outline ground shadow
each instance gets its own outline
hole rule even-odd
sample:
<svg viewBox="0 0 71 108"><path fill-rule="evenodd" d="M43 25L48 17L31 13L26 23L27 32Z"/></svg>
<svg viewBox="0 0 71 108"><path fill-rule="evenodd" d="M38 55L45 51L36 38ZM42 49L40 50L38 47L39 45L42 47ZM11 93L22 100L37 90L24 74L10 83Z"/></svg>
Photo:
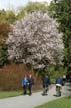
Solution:
<svg viewBox="0 0 71 108"><path fill-rule="evenodd" d="M66 89L69 91L71 91L71 87L70 89Z"/></svg>
<svg viewBox="0 0 71 108"><path fill-rule="evenodd" d="M49 94L42 94L44 93L40 94L43 96L47 96Z"/></svg>
<svg viewBox="0 0 71 108"><path fill-rule="evenodd" d="M57 97L57 95L55 93L53 96Z"/></svg>

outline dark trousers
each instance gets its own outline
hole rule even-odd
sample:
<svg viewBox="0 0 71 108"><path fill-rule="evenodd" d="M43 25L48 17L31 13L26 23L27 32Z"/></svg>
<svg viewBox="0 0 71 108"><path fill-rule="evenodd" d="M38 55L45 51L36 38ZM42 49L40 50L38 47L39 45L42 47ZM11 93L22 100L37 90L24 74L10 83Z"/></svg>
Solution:
<svg viewBox="0 0 71 108"><path fill-rule="evenodd" d="M28 86L29 94L30 96L32 93L32 86L30 85Z"/></svg>
<svg viewBox="0 0 71 108"><path fill-rule="evenodd" d="M27 86L23 86L23 94L26 94L27 92Z"/></svg>
<svg viewBox="0 0 71 108"><path fill-rule="evenodd" d="M46 95L48 90L48 86L45 86L43 89L43 95Z"/></svg>
<svg viewBox="0 0 71 108"><path fill-rule="evenodd" d="M61 85L65 85L66 80L67 79L63 78L63 84Z"/></svg>

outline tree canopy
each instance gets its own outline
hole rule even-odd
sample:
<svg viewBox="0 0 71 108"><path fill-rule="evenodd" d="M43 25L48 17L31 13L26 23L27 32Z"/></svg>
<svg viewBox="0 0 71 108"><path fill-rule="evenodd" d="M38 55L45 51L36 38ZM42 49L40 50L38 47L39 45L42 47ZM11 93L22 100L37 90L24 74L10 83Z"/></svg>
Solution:
<svg viewBox="0 0 71 108"><path fill-rule="evenodd" d="M8 24L4 24L0 23L0 66L3 66L5 63L7 59L7 47L5 43L6 39L8 36L8 34L11 30L9 25Z"/></svg>
<svg viewBox="0 0 71 108"><path fill-rule="evenodd" d="M8 46L8 59L11 60L15 60L17 62L22 62L26 64L32 64L33 68L44 68L48 66L48 64L51 64L58 65L62 64L63 56L63 52L64 46L62 38L63 34L58 32L57 26L58 28L58 23L54 19L49 17L47 13L44 13L39 11L37 12L33 12L25 15L25 17L21 20L16 22L12 27L13 27L13 31L9 34L9 38L7 39L6 43Z"/></svg>
<svg viewBox="0 0 71 108"><path fill-rule="evenodd" d="M29 13L32 12L30 13L37 11L42 11L44 13L48 11L48 4L46 3L42 3L34 2L36 3L32 2L30 2L25 6L20 8L18 14L17 13L17 18L20 19L24 17L25 16L25 12Z"/></svg>
<svg viewBox="0 0 71 108"><path fill-rule="evenodd" d="M6 10L0 10L0 23L7 24L11 24L16 21L16 16L14 12L10 10L4 11Z"/></svg>
<svg viewBox="0 0 71 108"><path fill-rule="evenodd" d="M65 50L64 48L65 55L65 59L64 60L65 66L69 66L67 65L71 64L71 0L54 0L49 7L49 14L52 16L50 17L57 18L57 20L60 26L59 25L59 30L63 32L64 36L63 37L64 44Z"/></svg>

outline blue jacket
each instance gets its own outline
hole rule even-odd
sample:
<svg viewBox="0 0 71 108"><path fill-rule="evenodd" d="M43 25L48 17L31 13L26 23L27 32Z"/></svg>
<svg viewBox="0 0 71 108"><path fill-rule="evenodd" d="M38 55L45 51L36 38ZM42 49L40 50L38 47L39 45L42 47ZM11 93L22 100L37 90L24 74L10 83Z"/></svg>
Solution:
<svg viewBox="0 0 71 108"><path fill-rule="evenodd" d="M28 80L27 79L23 79L22 82L22 87L25 86L27 86Z"/></svg>
<svg viewBox="0 0 71 108"><path fill-rule="evenodd" d="M56 84L58 84L62 85L63 83L63 82L62 78L57 78L56 80Z"/></svg>

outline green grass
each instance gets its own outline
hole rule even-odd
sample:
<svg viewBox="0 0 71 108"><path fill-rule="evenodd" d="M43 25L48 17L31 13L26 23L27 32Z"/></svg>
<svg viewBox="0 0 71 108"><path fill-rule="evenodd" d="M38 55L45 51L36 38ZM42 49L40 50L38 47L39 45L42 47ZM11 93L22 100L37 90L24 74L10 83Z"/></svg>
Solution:
<svg viewBox="0 0 71 108"><path fill-rule="evenodd" d="M7 91L3 92L5 91L0 91L0 99L5 98L18 96L22 94L22 91L8 91L10 92Z"/></svg>
<svg viewBox="0 0 71 108"><path fill-rule="evenodd" d="M11 97L20 96L18 95L23 95L23 91L0 91L0 99ZM42 90L34 90L33 93L41 91ZM28 90L27 93L28 95Z"/></svg>
<svg viewBox="0 0 71 108"><path fill-rule="evenodd" d="M51 101L47 103L37 107L35 108L71 108L71 98L70 97L67 97L59 99L52 101Z"/></svg>

